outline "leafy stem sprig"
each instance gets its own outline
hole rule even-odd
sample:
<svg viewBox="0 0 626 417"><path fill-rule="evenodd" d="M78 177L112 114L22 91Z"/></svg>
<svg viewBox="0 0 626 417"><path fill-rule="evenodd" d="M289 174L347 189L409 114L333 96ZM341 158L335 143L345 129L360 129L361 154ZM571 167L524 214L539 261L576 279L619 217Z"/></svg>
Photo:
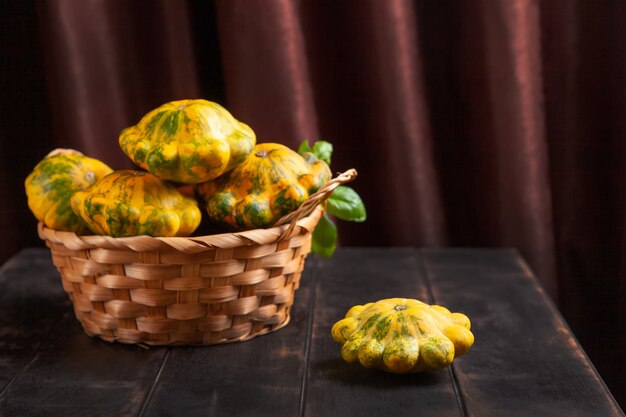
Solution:
<svg viewBox="0 0 626 417"><path fill-rule="evenodd" d="M337 228L333 220L333 217L346 221L361 222L365 221L367 217L365 206L361 198L357 192L350 187L342 185L336 188L326 201L326 212L320 220L313 233L312 238L312 251L323 257L330 258L336 249L338 236ZM302 154L306 152L312 153L318 158L324 161L330 166L333 149L333 145L326 141L316 141L311 148L307 140L299 145L298 153Z"/></svg>

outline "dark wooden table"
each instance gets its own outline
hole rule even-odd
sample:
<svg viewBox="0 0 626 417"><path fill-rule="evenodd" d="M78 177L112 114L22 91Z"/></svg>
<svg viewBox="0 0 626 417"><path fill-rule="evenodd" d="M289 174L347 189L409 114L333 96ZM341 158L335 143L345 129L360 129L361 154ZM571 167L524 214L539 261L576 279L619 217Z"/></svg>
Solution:
<svg viewBox="0 0 626 417"><path fill-rule="evenodd" d="M292 313L292 321L285 329L242 343L205 347L150 348L108 343L86 336L75 318L47 250L28 248L6 263L0 273L0 415L5 416L288 416L618 416L624 415L565 323L521 257L513 250L433 249L340 249L332 260L309 258ZM455 361L451 369L425 374L391 375L343 362L329 329L351 306L390 297L418 298L464 312L471 318L476 341L469 353Z"/></svg>

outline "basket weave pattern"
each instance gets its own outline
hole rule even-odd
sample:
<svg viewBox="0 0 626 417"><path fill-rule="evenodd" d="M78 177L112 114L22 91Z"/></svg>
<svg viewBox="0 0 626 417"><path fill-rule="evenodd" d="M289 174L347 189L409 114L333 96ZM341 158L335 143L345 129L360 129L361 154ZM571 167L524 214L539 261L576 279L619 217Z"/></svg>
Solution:
<svg viewBox="0 0 626 417"><path fill-rule="evenodd" d="M101 236L78 236L70 232L55 231L39 225L39 234L51 251L53 263L60 273L63 287L71 299L76 316L87 334L111 341L152 345L206 345L245 340L279 329L287 324L295 291L298 287L305 259L311 248L311 234L323 213L320 203L340 184L351 180L357 174L351 170L349 176L345 173L334 179L316 193L293 215L286 219L291 224L265 229L189 238L163 238L143 236L124 238Z"/></svg>

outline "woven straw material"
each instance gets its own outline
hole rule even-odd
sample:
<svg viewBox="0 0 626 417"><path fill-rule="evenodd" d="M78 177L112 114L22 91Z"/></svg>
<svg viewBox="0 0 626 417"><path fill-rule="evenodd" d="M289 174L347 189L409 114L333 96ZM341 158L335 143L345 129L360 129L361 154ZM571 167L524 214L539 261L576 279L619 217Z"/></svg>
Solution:
<svg viewBox="0 0 626 417"><path fill-rule="evenodd" d="M275 227L234 233L185 238L171 237L164 238L144 236L117 238L105 236L79 236L46 228L40 223L38 229L39 234L51 251L53 263L60 273L63 287L71 299L76 316L87 334L111 341L152 345L206 345L246 340L281 328L289 322L289 313L304 265L305 259L311 248L311 234L323 214L322 203L338 185L353 180L357 171L349 170L327 183L295 212L279 221Z"/></svg>

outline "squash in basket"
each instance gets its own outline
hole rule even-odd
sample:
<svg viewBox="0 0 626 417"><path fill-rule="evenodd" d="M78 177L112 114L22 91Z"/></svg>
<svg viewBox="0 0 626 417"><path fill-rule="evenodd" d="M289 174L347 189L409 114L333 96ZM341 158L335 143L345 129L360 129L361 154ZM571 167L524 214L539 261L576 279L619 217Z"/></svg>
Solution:
<svg viewBox="0 0 626 417"><path fill-rule="evenodd" d="M358 361L367 368L376 368L395 373L417 372L444 368L449 366L455 358L465 353L473 345L474 337L470 330L470 322L468 317L461 313L452 313L444 307L436 305L429 305L417 300L398 298L392 298L353 307L348 311L345 318L335 323L331 330L333 339L342 345L341 356L345 361L350 363Z"/></svg>
<svg viewBox="0 0 626 417"><path fill-rule="evenodd" d="M116 237L123 237L143 235L166 237L175 236L187 236L194 232L201 220L201 213L195 200L181 195L175 187L151 174L143 171L123 170L111 173L90 187L75 194L71 200L72 211L79 215L94 233Z"/></svg>
<svg viewBox="0 0 626 417"><path fill-rule="evenodd" d="M119 138L119 144L121 148L135 164L160 178L182 183L195 184L213 179L231 170L245 159L252 150L256 142L256 135L249 126L236 120L226 109L216 103L200 99L195 100L180 100L167 103L151 111L142 118L138 124L127 128L122 131Z"/></svg>
<svg viewBox="0 0 626 417"><path fill-rule="evenodd" d="M238 230L242 230L272 226L280 218L296 209L312 194L331 178L331 172L327 164L309 152L302 156L282 144L264 143L256 146L251 154L236 168L229 174L212 181L200 184L197 192L205 202L209 218L214 224Z"/></svg>
<svg viewBox="0 0 626 417"><path fill-rule="evenodd" d="M24 184L28 200L28 206L36 218L49 228L61 231L70 231L80 234L88 230L83 221L70 210L70 200L73 194L88 187L113 170L99 160L87 157L75 150L69 149L56 149L48 154L43 160L38 163L26 179Z"/></svg>

